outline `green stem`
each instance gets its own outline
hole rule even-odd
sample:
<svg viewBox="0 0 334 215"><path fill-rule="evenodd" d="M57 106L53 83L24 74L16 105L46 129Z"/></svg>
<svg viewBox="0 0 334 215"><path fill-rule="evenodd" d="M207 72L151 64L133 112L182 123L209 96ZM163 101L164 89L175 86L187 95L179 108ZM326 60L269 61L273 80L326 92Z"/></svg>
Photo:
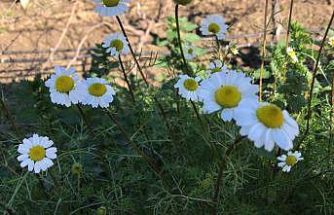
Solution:
<svg viewBox="0 0 334 215"><path fill-rule="evenodd" d="M79 104L76 104L76 106L79 112L81 117L84 122L88 127L91 131L92 128L89 122L87 117L84 113L83 110Z"/></svg>
<svg viewBox="0 0 334 215"><path fill-rule="evenodd" d="M128 43L129 48L132 56L134 60L138 70L139 70L141 76L145 83L147 87L149 87L149 83L136 57L135 53L129 40L128 36L126 32L123 24L119 16L116 16L116 18L122 31L122 32Z"/></svg>
<svg viewBox="0 0 334 215"><path fill-rule="evenodd" d="M186 75L187 73L190 77L191 75L191 73L188 66L187 61L185 57L182 44L180 28L179 19L179 15L177 14L179 14L178 10L179 8L179 4L176 4L175 9L175 14L176 24L178 40L179 47L180 49L181 55L185 69Z"/></svg>
<svg viewBox="0 0 334 215"><path fill-rule="evenodd" d="M8 209L9 208L11 207L13 202L14 202L16 196L22 185L26 178L29 173L30 172L26 172L25 174L21 179L21 180L16 187L16 189L14 191L13 196L12 194L11 198L7 204Z"/></svg>
<svg viewBox="0 0 334 215"><path fill-rule="evenodd" d="M286 37L286 48L288 47L289 43L289 38L291 26L292 15L293 11L294 0L291 0L289 14L288 25Z"/></svg>
<svg viewBox="0 0 334 215"><path fill-rule="evenodd" d="M264 32L262 50L262 59L260 72L259 89L259 100L262 101L263 93L263 78L264 68L266 53L267 34L267 24L268 10L269 0L266 0L265 8L264 23Z"/></svg>
<svg viewBox="0 0 334 215"><path fill-rule="evenodd" d="M308 104L307 111L307 115L306 128L304 134L299 143L297 147L297 149L299 148L301 144L304 140L308 134L310 129L310 123L312 116L312 105L313 95L316 77L319 66L321 56L323 48L325 44L328 33L333 22L334 16L334 10L333 10L329 23L326 30L325 34L321 43L320 49L318 54L315 66L313 70L311 84L310 88Z"/></svg>
<svg viewBox="0 0 334 215"><path fill-rule="evenodd" d="M17 125L13 117L13 116L9 110L6 104L5 103L4 98L0 98L0 110L2 110L5 115L5 116L10 123L13 130L15 130L16 133L19 134L19 130Z"/></svg>
<svg viewBox="0 0 334 215"><path fill-rule="evenodd" d="M129 40L128 36L126 32L123 24L119 16L116 16L116 18L122 31L122 32L128 43L129 48L132 56L135 62L136 66L139 71L141 76L145 83L147 88L151 87L150 86L148 81L136 57L135 53ZM163 119L165 123L166 128L170 131L170 128L169 123L166 116L165 111L163 107L157 98L154 96L153 98L156 104Z"/></svg>
<svg viewBox="0 0 334 215"><path fill-rule="evenodd" d="M183 51L181 35L179 21L179 15L178 11L179 7L179 4L176 4L175 9L175 15L177 31L178 38L178 42L181 54L183 61L184 66L187 75L188 74L190 76L192 75L190 71L188 70L189 66L188 65ZM198 111L196 106L194 102L192 100L191 103L197 118L199 121L202 127L203 129L204 127L204 126Z"/></svg>
<svg viewBox="0 0 334 215"><path fill-rule="evenodd" d="M105 111L112 122L115 123L115 124L130 145L140 156L142 156L149 166L154 172L156 174L160 177L162 176L161 168L155 165L154 161L145 154L133 141L130 137L127 132L115 117L110 113L108 109Z"/></svg>
<svg viewBox="0 0 334 215"><path fill-rule="evenodd" d="M229 156L240 142L244 139L244 137L240 137L236 139L233 144L230 145L225 152L221 161L217 179L214 189L214 191L212 201L214 204L212 212L213 215L216 215L217 213L218 206L219 202L219 194L223 184L223 176L227 161L227 160Z"/></svg>
<svg viewBox="0 0 334 215"><path fill-rule="evenodd" d="M136 103L135 98L132 87L127 75L122 59L121 55L119 55L119 60L122 72L123 74L125 82L126 81L129 91L131 97L133 102L135 103L135 101Z"/></svg>
<svg viewBox="0 0 334 215"><path fill-rule="evenodd" d="M223 60L223 61L226 59L222 59L221 52L221 45L217 35L215 35L215 41L217 46L217 50L218 58L219 60Z"/></svg>

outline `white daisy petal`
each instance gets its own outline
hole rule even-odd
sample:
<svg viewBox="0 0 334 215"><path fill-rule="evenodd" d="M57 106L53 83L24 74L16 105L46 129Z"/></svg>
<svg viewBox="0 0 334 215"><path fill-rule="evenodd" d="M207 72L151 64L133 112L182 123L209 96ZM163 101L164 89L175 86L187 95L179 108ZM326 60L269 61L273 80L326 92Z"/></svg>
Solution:
<svg viewBox="0 0 334 215"><path fill-rule="evenodd" d="M194 78L190 77L187 75L181 75L180 74L179 79L175 85L174 86L177 90L178 88L178 94L182 97L189 101L189 100L194 101L199 101L199 77Z"/></svg>
<svg viewBox="0 0 334 215"><path fill-rule="evenodd" d="M209 78L201 82L199 92L199 96L203 103L203 113L213 113L222 110L221 114L221 118L225 121L231 121L232 119L236 119L239 105L245 100L248 101L257 100L257 96L254 90L253 94L247 93L247 88L243 91L239 89L238 82L242 82L246 83L248 87L253 87L248 78L242 73L231 70L225 69L224 71L218 72L213 73ZM244 125L245 121L244 120L241 122L237 120L237 121ZM257 121L252 120L251 125ZM256 119L253 116L252 119Z"/></svg>
<svg viewBox="0 0 334 215"><path fill-rule="evenodd" d="M276 143L281 149L288 151L293 147L293 142L292 142L299 132L298 124L292 119L286 111L281 109L275 105L267 103L263 103L253 102L256 100L245 100L240 103L239 107L235 111L235 118L237 125L241 126L240 133L243 135L248 136L249 139L255 142L256 146L264 144L264 148L268 151L272 151ZM257 125L260 123L261 127Z"/></svg>
<svg viewBox="0 0 334 215"><path fill-rule="evenodd" d="M18 162L19 160L20 162L25 160L29 158L29 155L27 154L23 154L17 157Z"/></svg>
<svg viewBox="0 0 334 215"><path fill-rule="evenodd" d="M303 159L301 156L301 153L299 151L291 152L293 151L288 151L287 154L284 154L276 158L280 161L277 165L279 166L277 167L281 167L283 172L290 172L292 167L296 165L299 161Z"/></svg>
<svg viewBox="0 0 334 215"><path fill-rule="evenodd" d="M39 136L38 134L34 134L33 137L31 137L22 141L23 143L19 145L18 151L22 154L17 157L17 159L21 162L20 165L23 168L28 166L28 171L34 171L35 173L39 173L46 170L53 165L53 162L50 160L58 158L56 154L57 150L55 147L48 148L53 145L53 141L51 139L50 141L48 137Z"/></svg>
<svg viewBox="0 0 334 215"><path fill-rule="evenodd" d="M114 90L106 80L101 78L89 78L83 81L82 81L77 84L77 94L80 102L85 105L89 105L93 107L94 108L100 107L105 108L109 107L110 105L113 101L114 100L113 95L115 95L115 91Z"/></svg>
<svg viewBox="0 0 334 215"><path fill-rule="evenodd" d="M73 68L66 70L66 68L56 66L55 69L55 73L51 75L51 77L45 82L45 86L49 88L51 101L53 103L66 106L66 107L70 107L72 103L76 101L78 99L72 96L69 96L72 92L76 90L76 86L79 79L78 75L75 73L75 69Z"/></svg>
<svg viewBox="0 0 334 215"><path fill-rule="evenodd" d="M225 23L225 21L223 17L218 15L209 15L204 19L202 20L200 28L201 33L205 36L209 36L214 35L220 40L221 40L225 39L225 35L227 31L228 27Z"/></svg>
<svg viewBox="0 0 334 215"><path fill-rule="evenodd" d="M112 56L114 56L125 55L129 53L129 45L127 40L123 34L121 33L115 33L106 36L103 42L103 47L108 49L105 51Z"/></svg>

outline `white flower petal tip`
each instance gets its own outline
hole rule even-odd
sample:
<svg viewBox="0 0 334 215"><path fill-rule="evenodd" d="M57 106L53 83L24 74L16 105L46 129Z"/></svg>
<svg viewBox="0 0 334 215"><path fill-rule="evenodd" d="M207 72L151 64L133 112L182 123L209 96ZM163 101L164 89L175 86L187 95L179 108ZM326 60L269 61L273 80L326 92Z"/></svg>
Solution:
<svg viewBox="0 0 334 215"><path fill-rule="evenodd" d="M201 101L203 101L203 113L213 113L218 111L222 111L220 115L224 121L230 121L235 118L235 112L238 108L239 104L243 101L251 101L256 102L257 100L258 85L251 85L251 79L245 76L243 73L232 70L224 69L224 71L220 72L213 73L209 78L201 82L199 92L199 96Z"/></svg>
<svg viewBox="0 0 334 215"><path fill-rule="evenodd" d="M101 107L102 108L107 108L110 106L114 99L115 91L112 87L105 79L99 78L89 78L85 80L78 83L78 85L76 93L79 99L79 102L85 105L89 105L95 108Z"/></svg>
<svg viewBox="0 0 334 215"><path fill-rule="evenodd" d="M41 172L41 171L45 171L53 165L52 160L57 158L56 152L58 150L54 147L48 148L53 145L53 141L46 137L40 136L35 134L31 137L22 141L23 143L19 145L18 150L20 154L17 158L22 168L28 167L28 171L33 172L37 174ZM49 152L51 149L52 153Z"/></svg>
<svg viewBox="0 0 334 215"><path fill-rule="evenodd" d="M228 30L228 26L225 23L225 21L223 17L219 15L210 15L203 19L200 26L200 30L203 36L216 36L218 40L222 40L225 39L227 30Z"/></svg>
<svg viewBox="0 0 334 215"><path fill-rule="evenodd" d="M278 162L279 161L277 165L278 165L278 167L282 168L282 171L288 173L289 173L294 166L300 161L303 160L302 154L298 151L293 152L289 150L287 154L280 155L282 156L277 157Z"/></svg>
<svg viewBox="0 0 334 215"><path fill-rule="evenodd" d="M51 102L55 104L63 105L67 107L70 107L71 105L76 103L77 99L74 92L75 92L77 84L79 80L79 76L76 73L74 68L67 69L63 67L60 67L56 66L55 69L55 73L51 75L51 76L45 83L46 87L48 87L50 92Z"/></svg>
<svg viewBox="0 0 334 215"><path fill-rule="evenodd" d="M178 91L179 95L184 98L188 101L195 101L193 102L199 101L198 93L199 91L199 84L200 78L198 77L194 78L190 77L187 75L181 75L178 77L179 79L175 85L174 86Z"/></svg>
<svg viewBox="0 0 334 215"><path fill-rule="evenodd" d="M257 143L261 143L267 151L272 151L275 145L284 150L287 151L291 150L293 147L293 141L299 133L299 127L295 120L289 115L287 111L283 110L274 104L253 102L244 100L246 101L241 102L241 103L236 111L235 116L236 123L241 127L240 134L245 135L256 144Z"/></svg>

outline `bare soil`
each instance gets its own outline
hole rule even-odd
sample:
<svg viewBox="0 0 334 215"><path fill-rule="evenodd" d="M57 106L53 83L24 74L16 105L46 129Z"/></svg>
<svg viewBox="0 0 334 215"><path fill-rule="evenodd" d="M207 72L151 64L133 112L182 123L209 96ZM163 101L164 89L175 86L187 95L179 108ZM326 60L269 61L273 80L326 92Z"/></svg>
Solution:
<svg viewBox="0 0 334 215"><path fill-rule="evenodd" d="M82 71L89 69L90 56L86 51L102 41L106 34L119 30L115 18L103 18L94 12L94 5L91 0L32 0L25 11L19 3L14 3L10 0L0 0L0 82L11 82L33 77L37 73L49 73L54 65L66 66L71 65ZM247 44L251 45L260 42L264 24L264 18L265 0L195 0L191 6L181 8L181 15L186 16L191 20L197 23L207 14L222 14L230 26L229 39L238 44ZM131 42L135 44L137 52L143 48L146 52L152 50L159 51L158 47L151 45L152 35L157 35L165 38L166 26L166 17L174 15L174 5L172 0L132 0L130 12L122 17L126 25L126 29L129 33ZM306 28L315 33L323 31L329 19L333 5L329 5L328 0L295 0L293 19L302 23ZM278 28L278 33L284 35L287 24L290 0L279 0L278 13L275 18ZM271 22L269 29L274 27Z"/></svg>

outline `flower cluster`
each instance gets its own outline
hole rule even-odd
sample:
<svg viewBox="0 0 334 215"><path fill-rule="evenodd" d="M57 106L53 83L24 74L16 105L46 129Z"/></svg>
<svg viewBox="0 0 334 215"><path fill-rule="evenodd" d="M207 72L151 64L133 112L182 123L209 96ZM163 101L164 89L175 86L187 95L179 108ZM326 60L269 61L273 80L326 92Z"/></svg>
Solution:
<svg viewBox="0 0 334 215"><path fill-rule="evenodd" d="M180 75L175 87L178 89L179 95L188 100L202 102L202 112L206 114L219 113L220 118L224 121L234 121L240 128L240 132L241 136L247 136L254 144L258 148L263 148L270 152L277 146L286 151L292 150L295 137L299 135L299 127L296 121L291 117L287 111L282 109L277 105L265 102L259 102L258 93L259 89L258 85L252 84L252 79L243 73L228 69L222 60L217 59L211 62L208 67L207 73L208 77L203 80L185 75ZM217 41L224 39L228 27L225 23L224 18L218 15L212 15L204 19L201 24L200 30L204 36L215 36ZM287 54L292 62L297 63L298 61L296 54L292 48L287 48ZM292 162L286 161L291 167L295 164L291 165ZM298 161L300 153L296 159ZM282 169L287 172L287 168Z"/></svg>
<svg viewBox="0 0 334 215"><path fill-rule="evenodd" d="M278 157L278 165L285 172L290 172L291 168L303 159L300 152L292 152L294 138L299 134L299 127L296 121L290 116L288 112L273 104L265 102L259 102L258 95L259 87L252 83L252 79L241 72L228 69L222 60L217 59L210 63L207 70L207 77L204 79L187 75L180 75L178 81L174 86L182 97L189 101L203 103L202 112L206 114L219 113L220 118L224 121L234 121L240 128L240 136L247 136L257 148L263 148L268 151L272 151L276 145L280 148L289 152ZM106 79L94 77L81 80L74 68L55 67L55 72L44 84L49 88L51 100L53 103L69 107L73 104L79 104L88 105L94 108L108 108L114 99L115 91ZM23 143L19 145L18 150L20 154L17 159L21 163L21 167L28 167L29 171L39 173L46 170L54 164L52 160L56 159L57 147L52 147L53 141L48 138L35 134L31 137L23 140ZM211 15L202 20L200 30L203 36L214 36L217 42L225 39L228 27L225 23L224 18L218 15ZM105 37L102 46L112 56L117 57L129 53L131 47L125 33L115 33ZM96 11L102 16L118 16L127 11L130 0L94 0L96 4ZM184 48L185 52L184 59L193 60L196 56L192 44L185 44ZM294 50L290 46L287 50L287 54L292 62L297 63L298 59ZM79 164L71 169L76 174L81 174L82 168ZM188 5L192 0L174 0L176 4ZM332 46L334 40L330 40Z"/></svg>
<svg viewBox="0 0 334 215"><path fill-rule="evenodd" d="M240 132L241 136L246 136L259 148L263 147L268 151L273 151L275 144L282 149L287 151L293 148L293 140L299 133L299 127L295 120L291 117L287 111L282 109L276 105L264 102L258 102L258 86L251 83L251 79L243 73L232 70L225 69L224 71L214 73L208 78L200 82L198 78L193 78L185 75L181 75L179 80L175 86L179 91L180 95L188 100L203 102L203 112L209 114L219 112L220 118L224 121L229 121L233 120L241 127Z"/></svg>
<svg viewBox="0 0 334 215"><path fill-rule="evenodd" d="M76 104L80 103L86 105L90 105L95 108L99 106L103 108L109 107L113 100L113 96L115 95L115 91L111 86L105 79L99 78L89 78L81 81L76 73L74 68L67 69L62 67L55 67L55 73L46 82L46 86L49 88L50 92L51 101L56 104L64 105L68 107L72 104Z"/></svg>

